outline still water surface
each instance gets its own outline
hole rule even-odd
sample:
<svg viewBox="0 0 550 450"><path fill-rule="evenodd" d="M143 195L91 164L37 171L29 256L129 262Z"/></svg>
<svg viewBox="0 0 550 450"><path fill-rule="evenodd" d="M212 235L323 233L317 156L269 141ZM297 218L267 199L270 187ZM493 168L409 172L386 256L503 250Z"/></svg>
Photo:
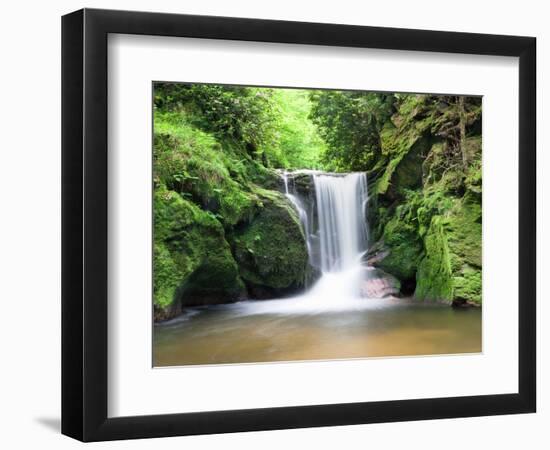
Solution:
<svg viewBox="0 0 550 450"><path fill-rule="evenodd" d="M474 308L457 310L445 305L417 303L407 299L361 299L355 304L342 309L297 308L294 300L258 301L191 309L178 318L154 326L154 366L162 366L312 360L415 355L470 353L481 353L481 309Z"/></svg>

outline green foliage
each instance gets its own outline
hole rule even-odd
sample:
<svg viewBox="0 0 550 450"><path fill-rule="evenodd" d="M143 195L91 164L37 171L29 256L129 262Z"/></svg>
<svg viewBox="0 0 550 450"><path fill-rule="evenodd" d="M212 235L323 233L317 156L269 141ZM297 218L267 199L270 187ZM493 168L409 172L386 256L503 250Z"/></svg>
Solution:
<svg viewBox="0 0 550 450"><path fill-rule="evenodd" d="M471 192L480 195L482 191L482 179L481 136L472 136L465 141L470 163L466 170L464 182L467 189Z"/></svg>
<svg viewBox="0 0 550 450"><path fill-rule="evenodd" d="M156 83L155 88L154 101L157 109L179 111L184 110L190 113L194 125L208 132L212 132L223 139L230 139L246 148L247 152L252 156L260 154L260 146L273 144L273 128L274 116L272 110L272 89L265 89L230 86L195 84Z"/></svg>
<svg viewBox="0 0 550 450"><path fill-rule="evenodd" d="M389 94L370 93L347 91L311 91L313 106L311 113L312 118L319 128L321 136L327 142L327 147L322 156L322 162L328 167L337 171L368 171L373 167L381 150L380 133L393 111L393 96Z"/></svg>
<svg viewBox="0 0 550 450"><path fill-rule="evenodd" d="M371 196L371 226L373 233L389 251L389 255L379 263L380 267L408 283L416 278L416 296L423 299L444 300L461 299L480 304L481 300L481 201L482 179L481 139L481 99L473 97L302 90L166 83L156 83L154 87L154 158L153 165L155 192L154 294L156 317L167 317L173 309L183 305L235 301L247 290L254 296L284 294L300 288L308 271L306 246L296 213L287 199L276 191L280 188L280 178L273 168L298 169L304 168L337 171L367 171Z"/></svg>
<svg viewBox="0 0 550 450"><path fill-rule="evenodd" d="M323 144L309 118L310 100L304 91L278 90L276 97L270 89L262 89L170 84L158 84L155 89L153 172L155 189L154 206L154 290L155 318L167 318L183 306L235 301L245 293L243 277L250 289L270 289L274 292L300 288L304 280L307 260L305 241L295 212L287 198L273 190L279 188L280 176L269 165L315 167ZM242 263L245 257L250 261L250 251L254 252L253 264ZM234 257L229 242L234 246Z"/></svg>
<svg viewBox="0 0 550 450"><path fill-rule="evenodd" d="M326 150L326 145L319 135L318 129L309 118L312 106L308 91L295 89L281 89L275 91L274 97L278 110L276 128L276 143L268 155L271 165L292 169L306 168L311 169L322 169L320 158Z"/></svg>
<svg viewBox="0 0 550 450"><path fill-rule="evenodd" d="M294 89L253 88L230 86L168 83L155 83L154 102L156 111L177 113L187 118L188 125L212 134L217 140L231 146L240 148L244 154L261 161L264 166L284 168L321 168L320 155L325 151L325 144L319 135L317 128L309 118L312 105L309 96L309 91Z"/></svg>
<svg viewBox="0 0 550 450"><path fill-rule="evenodd" d="M163 183L169 189L177 192L195 202L204 209L213 212L227 227L251 219L258 199L247 186L248 172L251 167L257 172L257 176L263 172L245 156L240 158L238 153L229 147L225 149L210 135L190 125L187 115L181 112L163 112L155 111L154 161L154 178L156 183Z"/></svg>

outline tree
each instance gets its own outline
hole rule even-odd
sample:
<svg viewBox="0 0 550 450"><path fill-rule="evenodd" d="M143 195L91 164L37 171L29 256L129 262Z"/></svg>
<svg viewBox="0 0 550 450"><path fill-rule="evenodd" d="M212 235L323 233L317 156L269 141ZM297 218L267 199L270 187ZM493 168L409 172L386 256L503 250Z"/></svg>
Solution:
<svg viewBox="0 0 550 450"><path fill-rule="evenodd" d="M186 110L196 126L208 132L212 132L222 138L229 139L242 146L252 158L261 158L263 162L268 162L262 148L272 144L274 139L273 126L275 118L273 110L272 89L232 86L171 83L156 83L155 88L155 96L154 101L155 107L163 109L179 109Z"/></svg>
<svg viewBox="0 0 550 450"><path fill-rule="evenodd" d="M312 118L319 128L321 135L328 145L322 157L324 163L335 170L369 170L374 164L380 153L380 132L384 124L391 116L394 110L393 103L395 99L392 94L372 93L345 91L313 91L311 95L313 106L311 113Z"/></svg>

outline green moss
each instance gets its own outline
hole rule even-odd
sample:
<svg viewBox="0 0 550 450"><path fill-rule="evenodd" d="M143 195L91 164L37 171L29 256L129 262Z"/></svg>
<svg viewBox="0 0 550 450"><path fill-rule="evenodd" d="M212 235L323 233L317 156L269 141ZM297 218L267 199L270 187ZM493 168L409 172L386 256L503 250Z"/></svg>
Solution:
<svg viewBox="0 0 550 450"><path fill-rule="evenodd" d="M307 261L304 241L296 214L285 197L277 192L270 190L278 187L281 179L274 170L267 168L247 155L239 143L199 130L188 117L186 110L155 111L154 159L155 207L155 275L154 286L155 308L161 312L157 317L165 317L173 307L234 301L242 297L246 289L241 277L240 271L250 284L256 276L258 285L276 289L296 287L302 279ZM254 247L261 256L250 266L238 267L226 237L227 233L240 236L246 248ZM255 236L259 227L265 243L249 244L250 236ZM290 252L281 256L284 246L288 245Z"/></svg>
<svg viewBox="0 0 550 450"><path fill-rule="evenodd" d="M381 194L385 194L389 188L391 183L392 177L397 167L409 150L420 137L416 131L409 132L402 134L399 131L390 121L383 128L380 135L383 159L380 160L385 162L380 167L384 167L384 171L376 183L375 188L376 193Z"/></svg>
<svg viewBox="0 0 550 450"><path fill-rule="evenodd" d="M296 213L286 198L279 192L256 188L256 192L261 198L262 206L258 214L247 227L237 230L232 237L232 244L235 257L239 265L241 277L253 291L264 289L274 293L297 289L303 285L307 269L308 257L305 239Z"/></svg>
<svg viewBox="0 0 550 450"><path fill-rule="evenodd" d="M468 156L470 163L467 170L465 180L465 185L470 192L480 196L482 191L482 168L481 149L482 141L481 136L474 136L468 138L466 141L466 147Z"/></svg>
<svg viewBox="0 0 550 450"><path fill-rule="evenodd" d="M401 193L406 189L415 189L422 186L422 179L423 173L422 168L422 164L431 146L431 138L424 136L418 139L410 148L408 152L402 157L399 163L396 167L392 179L392 183L396 191Z"/></svg>
<svg viewBox="0 0 550 450"><path fill-rule="evenodd" d="M481 305L482 285L482 237L481 206L474 196L466 196L453 210L448 219L447 233L453 281L455 288L455 298L469 301Z"/></svg>
<svg viewBox="0 0 550 450"><path fill-rule="evenodd" d="M468 301L477 305L481 305L482 301L482 274L480 269L465 265L460 268L460 271L453 277L454 293L454 298Z"/></svg>
<svg viewBox="0 0 550 450"><path fill-rule="evenodd" d="M482 247L481 232L481 207L475 195L468 195L460 199L452 196L445 192L442 181L421 191L411 191L406 193L406 201L395 208L384 228L383 241L390 251L390 255L376 265L403 281L416 275L417 284L415 296L420 299L452 301L456 299L465 300L477 304L481 304L481 251Z"/></svg>
<svg viewBox="0 0 550 450"><path fill-rule="evenodd" d="M384 171L376 183L375 190L377 194L386 194L393 184L397 191L404 188L420 187L422 180L422 162L430 147L431 143L430 137L431 117L418 118L424 107L424 96L409 96L401 105L399 110L393 118L393 122L387 122L381 132L380 136L383 156L385 161Z"/></svg>
<svg viewBox="0 0 550 450"><path fill-rule="evenodd" d="M417 268L423 251L422 243L418 235L416 227L398 216L394 216L386 225L384 229L383 239L385 244L390 250L389 255L381 261L378 265L381 269L395 276L402 281L408 280L415 277Z"/></svg>
<svg viewBox="0 0 550 450"><path fill-rule="evenodd" d="M153 269L154 277L154 305L163 310L167 309L172 303L174 299L174 295L182 279L187 271L184 267L182 271L172 257L165 245L161 242L155 242L154 249Z"/></svg>
<svg viewBox="0 0 550 450"><path fill-rule="evenodd" d="M450 256L447 240L444 228L444 218L440 216L434 216L431 221L431 224L424 240L425 250L425 255L418 268L415 294L415 298L422 300L438 300L451 301L453 298L453 283Z"/></svg>
<svg viewBox="0 0 550 450"><path fill-rule="evenodd" d="M481 305L481 274L482 260L481 207L475 195L468 195L461 199L450 196L441 189L430 188L423 191L409 192L406 196L406 202L398 206L388 218L388 210L381 209L386 216L386 223L383 230L383 242L390 252L377 266L397 277L402 281L416 277L417 284L415 296L420 299L452 301L458 299Z"/></svg>
<svg viewBox="0 0 550 450"><path fill-rule="evenodd" d="M266 182L274 176L266 169L257 171L258 165L236 147L227 142L222 145L212 136L191 125L184 112L155 113L154 160L154 177L156 182L165 184L169 189L177 192L199 205L203 209L213 212L226 228L247 220L253 216L258 199L250 190L248 185L250 166L258 178Z"/></svg>
<svg viewBox="0 0 550 450"><path fill-rule="evenodd" d="M448 219L448 236L449 248L454 256L453 263L453 271L457 270L465 263L473 267L481 268L482 264L482 215L481 205L470 197L465 197L462 201L458 202L456 206L452 211Z"/></svg>
<svg viewBox="0 0 550 450"><path fill-rule="evenodd" d="M161 185L155 190L154 205L154 238L155 242L154 281L154 303L157 308L165 310L174 306L233 301L240 297L244 286L239 276L237 266L232 256L229 245L225 239L224 230L219 221L210 213L203 211L191 202L183 198L175 192L168 190Z"/></svg>

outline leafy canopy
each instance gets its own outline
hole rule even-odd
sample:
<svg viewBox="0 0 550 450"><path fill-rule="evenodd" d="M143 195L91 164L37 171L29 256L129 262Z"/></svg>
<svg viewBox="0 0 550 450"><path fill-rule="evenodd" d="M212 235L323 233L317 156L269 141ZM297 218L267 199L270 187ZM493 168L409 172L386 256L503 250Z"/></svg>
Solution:
<svg viewBox="0 0 550 450"><path fill-rule="evenodd" d="M389 119L394 112L393 103L395 99L392 94L387 94L345 91L312 91L310 95L313 105L311 113L311 117L319 129L321 137L326 141L327 147L321 158L324 165L334 170L341 171L352 170L356 171L367 170L371 168L380 152L380 132L383 126Z"/></svg>

